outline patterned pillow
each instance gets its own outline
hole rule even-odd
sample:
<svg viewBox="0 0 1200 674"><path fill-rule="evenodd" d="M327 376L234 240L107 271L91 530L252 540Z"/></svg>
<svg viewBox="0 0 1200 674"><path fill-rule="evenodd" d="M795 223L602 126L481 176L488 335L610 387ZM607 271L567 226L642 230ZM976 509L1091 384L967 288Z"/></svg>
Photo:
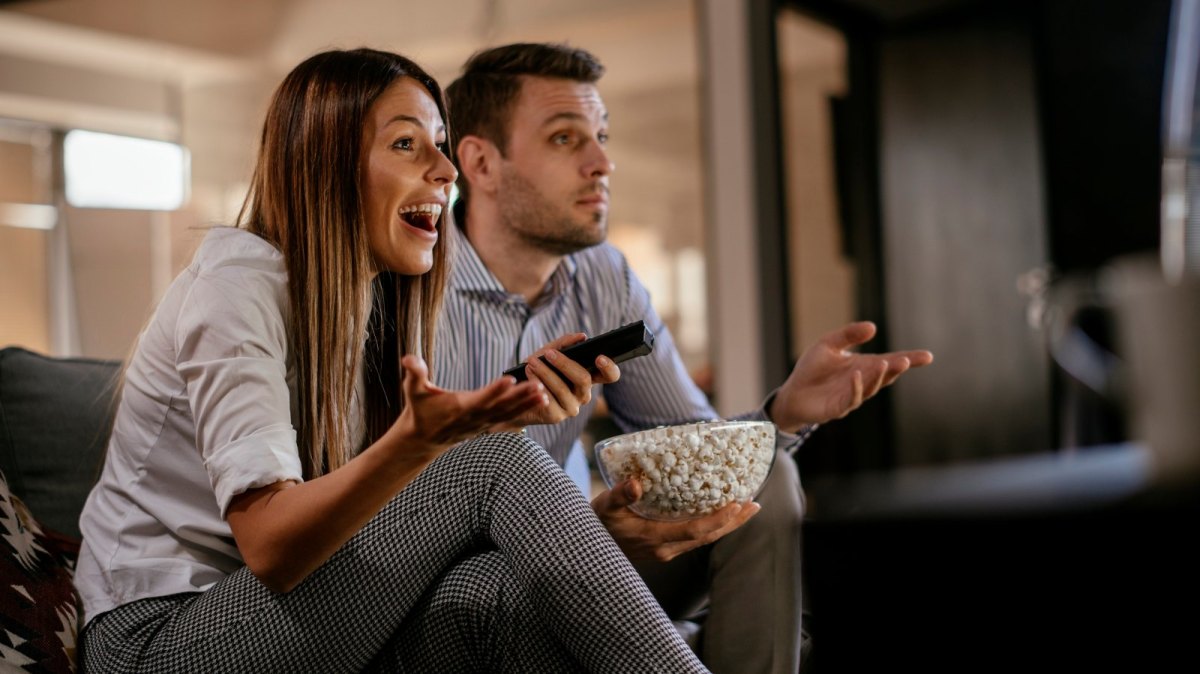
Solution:
<svg viewBox="0 0 1200 674"><path fill-rule="evenodd" d="M54 673L75 671L75 641L78 628L79 600L72 583L74 556L69 548L64 548L63 541L45 533L23 503L11 494L5 477L0 472L0 670Z"/></svg>

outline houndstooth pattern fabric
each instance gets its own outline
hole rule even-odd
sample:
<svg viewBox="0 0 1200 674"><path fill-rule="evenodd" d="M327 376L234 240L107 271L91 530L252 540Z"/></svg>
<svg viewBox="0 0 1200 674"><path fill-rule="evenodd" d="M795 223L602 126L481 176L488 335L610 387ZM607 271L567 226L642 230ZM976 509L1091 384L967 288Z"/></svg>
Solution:
<svg viewBox="0 0 1200 674"><path fill-rule="evenodd" d="M84 672L357 672L370 665L389 671L493 671L510 653L498 654L492 647L527 650L525 663L551 663L547 671L636 672L705 672L572 482L540 447L521 435L493 433L462 444L442 455L321 567L290 593L276 594L263 587L244 566L204 593L151 599L130 603L92 620L80 640ZM419 634L431 626L447 628L456 651L420 647ZM445 605L487 599L491 615L463 621L469 610ZM521 630L498 631L496 616L516 616L527 623ZM485 576L497 572L505 574L491 586ZM418 616L435 605L441 607L429 617ZM476 553L494 547L496 558Z"/></svg>
<svg viewBox="0 0 1200 674"><path fill-rule="evenodd" d="M373 674L461 674L480 671L521 674L532 672L582 672L582 667L557 639L541 626L541 619L500 552L488 551L471 557L451 569L437 584L426 600L409 618L368 669Z"/></svg>

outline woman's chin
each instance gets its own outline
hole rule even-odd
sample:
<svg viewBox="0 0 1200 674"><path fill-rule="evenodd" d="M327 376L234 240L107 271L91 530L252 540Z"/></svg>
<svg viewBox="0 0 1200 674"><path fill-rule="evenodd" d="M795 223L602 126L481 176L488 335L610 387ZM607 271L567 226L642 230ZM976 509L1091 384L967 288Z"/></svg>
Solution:
<svg viewBox="0 0 1200 674"><path fill-rule="evenodd" d="M400 275L409 276L419 276L428 272L432 269L433 263L432 254L431 256L401 261L387 267L392 272Z"/></svg>

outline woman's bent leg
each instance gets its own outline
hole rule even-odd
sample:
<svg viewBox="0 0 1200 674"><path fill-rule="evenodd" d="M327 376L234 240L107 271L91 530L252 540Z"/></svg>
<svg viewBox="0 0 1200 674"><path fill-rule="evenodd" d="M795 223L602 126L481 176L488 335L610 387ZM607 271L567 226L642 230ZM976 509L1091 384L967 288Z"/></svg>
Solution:
<svg viewBox="0 0 1200 674"><path fill-rule="evenodd" d="M367 671L377 674L460 674L470 672L508 673L551 672L565 674L584 671L581 665L547 629L500 552L494 550L473 555L450 570L437 584L426 600L416 607Z"/></svg>
<svg viewBox="0 0 1200 674"><path fill-rule="evenodd" d="M326 563L289 594L272 594L243 567L195 599L188 599L134 633L112 634L104 625L124 626L124 614L142 602L120 607L84 632L84 656L92 671L164 671L174 669L221 671L359 671L379 652L446 571L472 551L494 544L542 624L586 671L704 672L575 486L537 445L520 435L496 433L464 443L441 456Z"/></svg>

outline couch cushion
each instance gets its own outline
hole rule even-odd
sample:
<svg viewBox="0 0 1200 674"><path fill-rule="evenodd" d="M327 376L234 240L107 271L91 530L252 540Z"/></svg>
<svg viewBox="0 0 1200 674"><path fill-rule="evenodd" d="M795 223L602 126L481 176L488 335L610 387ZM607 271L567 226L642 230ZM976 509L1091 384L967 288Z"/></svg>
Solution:
<svg viewBox="0 0 1200 674"><path fill-rule="evenodd" d="M78 627L79 599L72 584L73 558L62 554L55 540L47 535L22 502L11 494L4 476L0 473L0 671L74 672L75 648Z"/></svg>
<svg viewBox="0 0 1200 674"><path fill-rule="evenodd" d="M75 538L79 538L78 517L87 495L96 478L107 438L109 420L114 410L112 402L120 371L120 362L88 359L63 359L47 357L18 347L0 349L0 468L8 478L11 490L26 503L44 526Z"/></svg>

